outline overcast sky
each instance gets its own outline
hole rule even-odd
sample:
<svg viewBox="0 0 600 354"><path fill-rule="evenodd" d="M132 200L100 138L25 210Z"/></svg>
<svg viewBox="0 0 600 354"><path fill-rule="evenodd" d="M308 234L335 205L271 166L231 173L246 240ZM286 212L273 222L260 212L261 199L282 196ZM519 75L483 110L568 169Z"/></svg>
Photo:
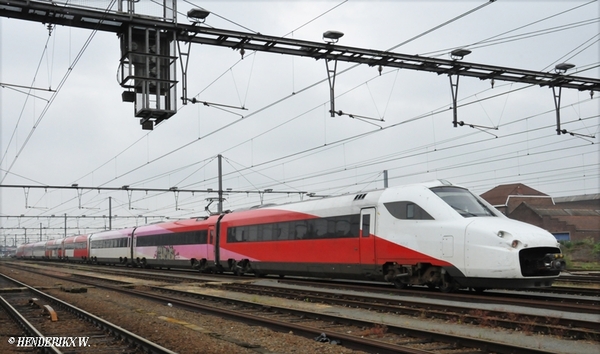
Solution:
<svg viewBox="0 0 600 354"><path fill-rule="evenodd" d="M384 121L364 121L344 116L330 117L327 71L323 60L247 51L244 55L227 48L192 45L188 71L188 96L200 100L248 109L220 108L178 103L178 113L149 131L141 129L132 104L123 102L117 76L120 54L119 41L115 34L58 26L50 30L43 24L0 17L0 83L7 84L0 89L1 185L112 187L202 189L217 188L217 154L223 155L224 187L237 191L288 191L297 193L263 195L263 203L282 203L300 200L300 191L333 196L383 187L383 171L387 169L390 186L441 179L467 187L478 195L501 184L522 183L554 197L599 193L600 94L563 89L561 105L562 127L579 135L557 135L552 89L498 81L492 87L490 81L464 77L460 79L458 119L470 124L498 129L453 128L449 76L384 67L381 76L376 68L339 62L335 89L337 110ZM599 78L599 5L597 1L397 1L327 1L178 1L179 22L190 23L184 14L194 5L212 11L204 26L321 42L324 30L343 31L340 45L449 59L449 51L463 47L473 51L464 61L553 73L556 63L567 62L577 65L568 74ZM64 235L64 215L68 215L67 234L88 233L106 227L110 196L115 227L133 226L165 217L203 216L211 194L87 191L68 189L1 188L2 237L23 239L26 230L29 239L50 238ZM260 204L259 194L233 193L225 197L224 210ZM155 2L143 0L136 4L139 13L158 14ZM81 0L68 3L105 9L111 1ZM55 89L50 92L7 85Z"/></svg>

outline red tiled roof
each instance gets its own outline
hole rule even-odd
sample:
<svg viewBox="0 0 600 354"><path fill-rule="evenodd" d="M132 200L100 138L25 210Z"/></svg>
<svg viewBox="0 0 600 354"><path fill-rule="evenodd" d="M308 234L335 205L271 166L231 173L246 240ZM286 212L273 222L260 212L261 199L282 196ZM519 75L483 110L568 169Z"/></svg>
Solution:
<svg viewBox="0 0 600 354"><path fill-rule="evenodd" d="M514 184L500 185L482 194L481 193L481 197L493 205L505 205L509 196L513 195L536 196L542 196L547 197L548 195L536 190L521 183Z"/></svg>

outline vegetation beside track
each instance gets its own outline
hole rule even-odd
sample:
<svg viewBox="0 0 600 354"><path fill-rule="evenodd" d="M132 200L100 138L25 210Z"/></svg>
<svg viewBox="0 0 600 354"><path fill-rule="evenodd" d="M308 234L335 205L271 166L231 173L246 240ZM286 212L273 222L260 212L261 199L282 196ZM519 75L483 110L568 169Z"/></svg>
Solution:
<svg viewBox="0 0 600 354"><path fill-rule="evenodd" d="M572 271L584 270L585 271L600 271L600 242L595 242L591 239L587 239L582 241L560 241L562 251L565 256L565 260L567 265L567 270Z"/></svg>

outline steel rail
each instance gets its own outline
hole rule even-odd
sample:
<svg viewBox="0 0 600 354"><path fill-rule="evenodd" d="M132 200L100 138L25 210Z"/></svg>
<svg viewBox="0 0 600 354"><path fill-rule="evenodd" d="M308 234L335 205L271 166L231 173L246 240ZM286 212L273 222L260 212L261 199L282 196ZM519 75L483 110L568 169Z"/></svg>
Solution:
<svg viewBox="0 0 600 354"><path fill-rule="evenodd" d="M142 349L145 353L160 354L177 354L174 352L135 334L125 329L115 325L92 314L76 307L64 301L47 294L4 274L0 273L0 276L23 287L39 296L44 298L61 306L77 316L87 320L95 325L108 331L126 340L130 343Z"/></svg>
<svg viewBox="0 0 600 354"><path fill-rule="evenodd" d="M8 303L4 297L0 296L0 306L4 308L6 311L23 330L30 336L42 338L45 338L45 336L39 332L35 326L34 326L24 317L14 307ZM59 349L52 345L49 346L36 348L44 353L55 354L63 354Z"/></svg>
<svg viewBox="0 0 600 354"><path fill-rule="evenodd" d="M600 323L581 320L558 318L550 323L546 323L551 316L543 316L522 314L515 312L514 319L506 315L508 311L500 310L479 310L475 308L457 305L439 304L434 302L426 303L408 300L404 298L391 299L364 295L354 295L345 293L310 290L294 288L283 288L241 283L229 283L221 285L206 284L206 286L223 290L265 295L283 298L302 298L317 303L333 304L343 306L392 313L400 313L419 317L424 315L431 318L458 319L462 322L479 323L492 323L496 326L513 329L518 328L523 324L523 319L527 319L533 326L535 331L549 333L554 332L564 332L564 336L587 338L600 338Z"/></svg>
<svg viewBox="0 0 600 354"><path fill-rule="evenodd" d="M342 340L345 346L355 349L370 352L375 350L379 353L392 353L425 354L430 352L375 340L350 335L333 331L315 328L240 312L236 310L221 309L211 305L204 305L199 303L137 290L128 289L120 286L102 285L97 282L75 279L69 279L55 275L43 273L44 275L85 284L142 298L164 304L168 303L186 309L225 317L271 328L282 331L290 331L311 338L318 336L323 333L328 337ZM462 346L474 348L484 348L489 352L512 354L548 354L549 352L542 350L472 338L466 338L461 336L384 324L390 333L406 335L422 338L429 338L440 342L457 344ZM277 313L288 313L303 318L312 318L335 323L348 323L363 327L373 327L373 322L325 314L270 305L264 305L246 301L168 289L150 286L150 288L163 291L182 294L188 297L195 296L209 300L236 304L237 306L252 307Z"/></svg>

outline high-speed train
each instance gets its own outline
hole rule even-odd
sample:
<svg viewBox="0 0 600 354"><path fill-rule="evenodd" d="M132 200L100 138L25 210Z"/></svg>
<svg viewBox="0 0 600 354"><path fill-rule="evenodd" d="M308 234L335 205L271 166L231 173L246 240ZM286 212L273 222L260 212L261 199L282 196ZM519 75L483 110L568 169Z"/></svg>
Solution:
<svg viewBox="0 0 600 354"><path fill-rule="evenodd" d="M465 188L442 181L430 182L279 205L262 206L199 218L154 224L47 241L46 252L40 252L40 243L19 246L18 258L59 259L104 264L119 264L144 267L188 267L209 272L253 273L258 276L273 275L384 281L390 282L401 288L414 285L424 285L447 292L462 288L482 289L497 288L525 288L550 286L565 265L557 240L552 234L535 226L507 218L488 203Z"/></svg>

